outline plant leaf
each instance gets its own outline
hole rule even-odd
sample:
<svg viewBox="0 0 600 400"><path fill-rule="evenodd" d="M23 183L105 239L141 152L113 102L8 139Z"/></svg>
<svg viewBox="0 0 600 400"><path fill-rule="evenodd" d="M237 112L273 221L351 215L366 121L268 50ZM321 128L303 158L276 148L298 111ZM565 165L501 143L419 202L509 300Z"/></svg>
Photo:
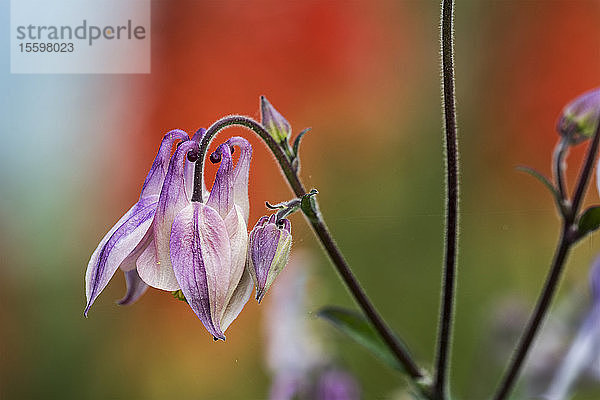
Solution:
<svg viewBox="0 0 600 400"><path fill-rule="evenodd" d="M378 335L366 319L360 314L354 311L334 306L329 306L322 309L318 312L318 316L327 320L342 332L367 349L378 358L396 370L404 371L404 369Z"/></svg>
<svg viewBox="0 0 600 400"><path fill-rule="evenodd" d="M579 237L581 238L587 234L596 230L600 227L600 206L591 206L579 217L578 222Z"/></svg>
<svg viewBox="0 0 600 400"><path fill-rule="evenodd" d="M293 153L294 157L298 157L298 154L300 142L304 135L310 131L312 129L310 128L306 128L297 135L294 141L293 146Z"/></svg>
<svg viewBox="0 0 600 400"><path fill-rule="evenodd" d="M539 181L550 191L559 205L561 202L560 196L557 190L548 178L536 170L532 168L525 166L518 166L515 168L519 171L524 172L530 175L535 178Z"/></svg>

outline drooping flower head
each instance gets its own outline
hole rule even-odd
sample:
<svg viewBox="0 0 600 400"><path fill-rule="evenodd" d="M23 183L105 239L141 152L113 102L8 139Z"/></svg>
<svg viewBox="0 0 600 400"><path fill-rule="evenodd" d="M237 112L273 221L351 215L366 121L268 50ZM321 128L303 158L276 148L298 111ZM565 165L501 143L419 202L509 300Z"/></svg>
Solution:
<svg viewBox="0 0 600 400"><path fill-rule="evenodd" d="M596 88L583 94L567 104L563 110L557 124L557 129L560 134L568 139L571 144L578 144L590 138L593 134L600 119L600 88Z"/></svg>
<svg viewBox="0 0 600 400"><path fill-rule="evenodd" d="M248 241L247 222L249 213L248 186L252 147L244 138L232 137L211 155L211 161L221 163L211 190L206 190L203 177L199 181L203 202L192 201L195 162L199 155L199 143L205 133L201 128L190 141L186 132L178 130L169 132L162 141L158 154L144 183L139 201L126 213L104 238L92 256L86 274L87 311L119 266L124 270L128 291L121 304L129 304L143 294L148 286L170 291L180 290L193 311L198 315L207 329L215 338L224 339L224 332L239 313L249 298L253 287L251 278L245 267ZM240 147L240 155L235 166L232 157L233 147ZM171 157L173 143L181 141Z"/></svg>
<svg viewBox="0 0 600 400"><path fill-rule="evenodd" d="M85 278L87 303L85 310L86 315L95 300L105 287L119 267L125 271L128 293L120 304L127 304L133 302L144 292L147 287L140 279L134 269L136 259L140 252L155 214L160 192L165 178L173 145L177 141L185 141L190 138L183 130L174 130L167 133L163 138L156 157L144 182L139 199L108 232L103 238L89 260Z"/></svg>
<svg viewBox="0 0 600 400"><path fill-rule="evenodd" d="M256 299L260 302L275 279L288 262L292 241L290 220L284 218L279 220L277 214L274 214L269 217L264 216L260 218L251 232L249 241L248 268L256 287Z"/></svg>

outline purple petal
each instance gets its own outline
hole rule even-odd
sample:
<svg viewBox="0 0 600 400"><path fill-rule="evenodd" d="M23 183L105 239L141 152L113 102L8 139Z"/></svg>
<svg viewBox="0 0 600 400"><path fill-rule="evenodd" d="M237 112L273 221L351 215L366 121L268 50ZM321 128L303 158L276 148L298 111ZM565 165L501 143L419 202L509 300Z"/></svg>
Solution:
<svg viewBox="0 0 600 400"><path fill-rule="evenodd" d="M228 283L221 272L222 266L229 266L231 262L231 250L227 232L224 221L214 209L203 204L194 202L178 212L173 224L170 242L171 258L176 277L180 287L190 306L213 337L224 340L225 336L220 328L220 322L213 317L219 315L226 305Z"/></svg>
<svg viewBox="0 0 600 400"><path fill-rule="evenodd" d="M152 223L158 199L155 195L140 200L118 221L102 240L92 255L86 271L86 290L87 304L84 312L86 316L92 304L108 283L118 268L136 248L145 236Z"/></svg>
<svg viewBox="0 0 600 400"><path fill-rule="evenodd" d="M254 286L252 278L247 269L243 269L243 273L237 286L234 291L221 319L221 328L223 333L237 317L240 313L249 299L251 295Z"/></svg>
<svg viewBox="0 0 600 400"><path fill-rule="evenodd" d="M228 277L227 305L223 312L219 317L223 333L241 311L251 295L253 284L251 276L247 273L245 268L248 245L248 234L244 218L242 214L241 208L236 205L224 220L230 243L231 253L231 265L222 265L221 274Z"/></svg>
<svg viewBox="0 0 600 400"><path fill-rule="evenodd" d="M168 132L163 138L159 150L150 170L145 180L140 197L140 198L153 195L159 195L166 175L173 145L177 140L185 141L189 140L188 134L184 131L178 129Z"/></svg>
<svg viewBox="0 0 600 400"><path fill-rule="evenodd" d="M140 277L146 284L159 289L171 291L180 289L172 269L169 247L169 240L173 221L177 213L189 204L184 181L184 160L189 150L198 150L198 144L191 140L180 144L172 158L164 181L153 222L153 240L137 260L137 267Z"/></svg>
<svg viewBox="0 0 600 400"><path fill-rule="evenodd" d="M141 279L135 269L124 272L127 288L126 296L117 303L123 305L127 305L132 304L138 300L146 291L148 287Z"/></svg>
<svg viewBox="0 0 600 400"><path fill-rule="evenodd" d="M248 185L249 183L249 173L252 155L252 147L246 139L239 137L231 137L227 143L231 146L238 146L240 149L240 155L234 171L234 203L242 209L243 214L246 224L248 223L249 211Z"/></svg>
<svg viewBox="0 0 600 400"><path fill-rule="evenodd" d="M269 223L264 226L256 228L250 233L249 258L250 272L254 278L257 289L257 294L263 292L265 288L269 271L276 253L280 238L281 232L274 223Z"/></svg>
<svg viewBox="0 0 600 400"><path fill-rule="evenodd" d="M227 216L233 207L234 203L233 192L233 166L230 146L226 143L219 146L214 153L220 157L220 163L210 195L206 204L217 211L223 220Z"/></svg>

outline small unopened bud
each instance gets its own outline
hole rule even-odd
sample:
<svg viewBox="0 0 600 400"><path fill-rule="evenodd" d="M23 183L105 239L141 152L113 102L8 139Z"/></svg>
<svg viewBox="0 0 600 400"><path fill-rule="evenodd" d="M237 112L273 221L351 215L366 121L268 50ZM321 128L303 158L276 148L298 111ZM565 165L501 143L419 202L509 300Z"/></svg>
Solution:
<svg viewBox="0 0 600 400"><path fill-rule="evenodd" d="M600 118L600 88L595 89L587 92L570 102L563 110L557 124L557 130L561 136L566 137L572 145L580 143L590 138L594 133Z"/></svg>
<svg viewBox="0 0 600 400"><path fill-rule="evenodd" d="M265 96L261 96L260 100L261 102L261 123L270 135L274 138L277 143L282 143L290 137L291 133L291 127L287 120L269 103Z"/></svg>
<svg viewBox="0 0 600 400"><path fill-rule="evenodd" d="M283 219L277 220L277 214L274 214L269 217L264 216L260 218L251 232L249 237L248 260L247 267L254 281L256 288L256 299L260 302L276 277L287 264L292 243L291 226L289 219Z"/></svg>

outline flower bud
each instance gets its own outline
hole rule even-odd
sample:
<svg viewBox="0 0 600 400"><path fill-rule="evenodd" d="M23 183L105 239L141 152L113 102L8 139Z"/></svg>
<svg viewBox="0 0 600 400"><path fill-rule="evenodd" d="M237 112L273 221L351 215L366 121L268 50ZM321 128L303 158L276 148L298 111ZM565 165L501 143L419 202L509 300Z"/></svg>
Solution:
<svg viewBox="0 0 600 400"><path fill-rule="evenodd" d="M253 229L250 234L247 263L247 267L254 281L256 288L256 299L260 302L276 277L286 265L288 261L292 241L290 220L284 218L277 221L277 214L274 214L269 217L264 216L260 218Z"/></svg>
<svg viewBox="0 0 600 400"><path fill-rule="evenodd" d="M291 133L291 127L287 120L269 103L265 96L261 96L260 100L261 102L261 123L270 135L274 138L277 143L282 143L290 137Z"/></svg>
<svg viewBox="0 0 600 400"><path fill-rule="evenodd" d="M557 124L557 130L561 136L566 137L570 144L574 145L582 142L588 139L593 135L598 123L600 119L600 87L583 94L572 101L564 108Z"/></svg>

